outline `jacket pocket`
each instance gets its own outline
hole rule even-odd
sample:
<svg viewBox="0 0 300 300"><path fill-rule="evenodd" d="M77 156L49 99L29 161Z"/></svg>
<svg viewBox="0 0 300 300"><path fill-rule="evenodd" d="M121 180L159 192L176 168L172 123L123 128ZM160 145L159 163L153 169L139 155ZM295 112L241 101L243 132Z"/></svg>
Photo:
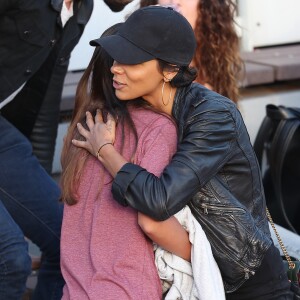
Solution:
<svg viewBox="0 0 300 300"><path fill-rule="evenodd" d="M34 21L33 19L28 16L24 17L25 16L21 16L15 19L18 34L21 40L33 45L40 46L45 46L48 40L46 35Z"/></svg>
<svg viewBox="0 0 300 300"><path fill-rule="evenodd" d="M218 205L203 201L197 197L192 201L191 205L197 212L198 219L206 234L214 250L222 253L232 260L240 261L249 247L249 242L251 234L254 230L254 228L250 228L253 222L252 223L251 217L248 212L241 208Z"/></svg>

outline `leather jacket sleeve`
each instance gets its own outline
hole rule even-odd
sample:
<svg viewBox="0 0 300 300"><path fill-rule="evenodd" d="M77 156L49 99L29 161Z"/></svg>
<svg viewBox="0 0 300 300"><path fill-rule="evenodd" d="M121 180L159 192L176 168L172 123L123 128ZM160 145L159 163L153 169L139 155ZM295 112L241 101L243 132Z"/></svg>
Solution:
<svg viewBox="0 0 300 300"><path fill-rule="evenodd" d="M191 199L212 177L216 175L219 171L234 153L233 149L236 145L236 132L235 125L230 110L224 105L212 109L207 101L199 105L190 113L184 121L183 134L182 139L179 144L177 151L169 165L164 170L160 178L155 176L139 166L128 163L119 171L113 183L112 190L115 199L124 206L128 205L157 220L164 220L176 213L186 205Z"/></svg>

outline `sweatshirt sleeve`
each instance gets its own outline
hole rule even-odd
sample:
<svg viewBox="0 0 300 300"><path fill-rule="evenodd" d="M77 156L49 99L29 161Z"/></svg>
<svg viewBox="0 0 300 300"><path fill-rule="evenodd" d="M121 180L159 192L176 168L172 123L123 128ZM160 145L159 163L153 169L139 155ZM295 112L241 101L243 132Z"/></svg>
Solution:
<svg viewBox="0 0 300 300"><path fill-rule="evenodd" d="M115 178L112 187L113 195L116 201L125 206L128 205L157 220L164 220L175 214L185 206L191 199L212 177L216 175L232 155L235 138L235 124L231 115L227 109L218 107L218 109L207 109L197 113L188 117L182 140L179 145L176 153L168 166L165 168L160 177L158 177L139 166L129 163L124 165Z"/></svg>

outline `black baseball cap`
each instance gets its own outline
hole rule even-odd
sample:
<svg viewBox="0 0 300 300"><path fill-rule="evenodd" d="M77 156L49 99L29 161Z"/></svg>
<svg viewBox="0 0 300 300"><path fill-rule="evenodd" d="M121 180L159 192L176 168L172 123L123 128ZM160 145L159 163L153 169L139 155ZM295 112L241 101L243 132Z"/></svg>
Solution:
<svg viewBox="0 0 300 300"><path fill-rule="evenodd" d="M119 29L117 34L111 36L103 37L91 41L89 45L96 46L102 46L109 54L112 58L120 63L127 64L137 64L154 59L159 59L178 66L188 66L193 58L196 47L196 42L194 32L188 21L179 13L169 7L157 6L147 6L139 9L132 13Z"/></svg>
<svg viewBox="0 0 300 300"><path fill-rule="evenodd" d="M104 0L104 1L113 12L118 12L122 11L124 7L128 4L134 0Z"/></svg>

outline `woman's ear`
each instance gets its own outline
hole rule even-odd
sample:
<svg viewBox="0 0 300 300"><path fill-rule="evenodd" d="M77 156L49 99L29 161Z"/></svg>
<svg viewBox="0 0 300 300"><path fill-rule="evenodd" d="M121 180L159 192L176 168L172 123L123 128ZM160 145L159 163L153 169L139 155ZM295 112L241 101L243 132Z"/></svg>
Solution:
<svg viewBox="0 0 300 300"><path fill-rule="evenodd" d="M164 81L167 82L173 81L171 80L177 75L178 71L164 71L163 73L164 77Z"/></svg>

